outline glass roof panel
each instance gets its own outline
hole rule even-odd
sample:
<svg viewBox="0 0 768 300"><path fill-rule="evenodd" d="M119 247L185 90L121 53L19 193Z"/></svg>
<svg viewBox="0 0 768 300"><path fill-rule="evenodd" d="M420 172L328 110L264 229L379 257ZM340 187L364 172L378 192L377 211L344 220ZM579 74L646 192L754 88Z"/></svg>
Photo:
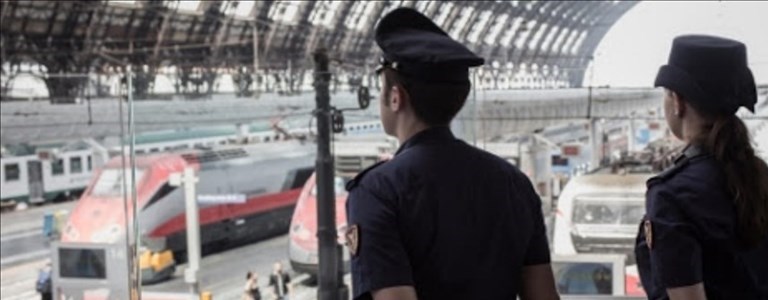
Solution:
<svg viewBox="0 0 768 300"><path fill-rule="evenodd" d="M234 15L240 17L246 17L250 16L253 11L256 2L254 1L239 1L238 5L234 11Z"/></svg>
<svg viewBox="0 0 768 300"><path fill-rule="evenodd" d="M468 41L472 43L477 43L480 34L484 30L491 18L492 12L490 11L483 11L480 15L478 21L476 22L467 38Z"/></svg>
<svg viewBox="0 0 768 300"><path fill-rule="evenodd" d="M196 0L191 0L189 1L179 1L177 10L181 11L194 12L197 12L200 5L200 1Z"/></svg>
<svg viewBox="0 0 768 300"><path fill-rule="evenodd" d="M461 10L459 18L455 21L449 34L454 38L458 38L459 34L469 25L469 21L474 11L474 7L468 6Z"/></svg>
<svg viewBox="0 0 768 300"><path fill-rule="evenodd" d="M545 23L542 23L537 29L534 36L533 36L528 45L529 48L532 49L536 46L543 35L546 31L549 25Z"/></svg>
<svg viewBox="0 0 768 300"><path fill-rule="evenodd" d="M582 32L575 43L574 44L571 50L571 54L576 54L581 47L581 46L587 35L587 30L583 31Z"/></svg>
<svg viewBox="0 0 768 300"><path fill-rule="evenodd" d="M520 33L518 37L515 41L515 47L518 48L522 48L525 46L524 44L526 40L531 33L531 30L536 27L535 26L537 22L536 20L530 20L527 24L522 27Z"/></svg>
<svg viewBox="0 0 768 300"><path fill-rule="evenodd" d="M270 7L269 18L276 22L288 24L293 24L297 23L297 14L300 3L299 1L277 1Z"/></svg>
<svg viewBox="0 0 768 300"><path fill-rule="evenodd" d="M442 28L444 28L448 16L453 8L454 5L451 3L449 3L445 2L439 9L439 11L437 15L434 20L436 24Z"/></svg>
<svg viewBox="0 0 768 300"><path fill-rule="evenodd" d="M136 1L134 0L109 0L108 3L109 4L125 5L130 6L136 5Z"/></svg>
<svg viewBox="0 0 768 300"><path fill-rule="evenodd" d="M484 40L485 43L491 45L495 43L496 39L499 35L509 16L508 14L502 14L497 17L494 21L495 23L489 31Z"/></svg>

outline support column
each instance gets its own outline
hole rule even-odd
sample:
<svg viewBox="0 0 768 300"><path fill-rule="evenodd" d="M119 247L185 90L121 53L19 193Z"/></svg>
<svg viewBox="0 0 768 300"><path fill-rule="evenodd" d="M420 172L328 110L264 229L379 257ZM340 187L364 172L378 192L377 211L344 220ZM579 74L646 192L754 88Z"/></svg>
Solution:
<svg viewBox="0 0 768 300"><path fill-rule="evenodd" d="M49 99L52 104L68 104L75 103L77 98L80 94L81 89L83 88L87 79L83 76L79 76L76 74L49 74L44 80L49 92Z"/></svg>
<svg viewBox="0 0 768 300"><path fill-rule="evenodd" d="M238 69L236 74L233 74L232 79L236 89L235 93L237 97L248 97L252 96L253 92L251 91L251 87L253 83L253 79L252 72L243 67Z"/></svg>
<svg viewBox="0 0 768 300"><path fill-rule="evenodd" d="M134 99L139 100L145 100L149 98L151 94L154 87L155 74L151 71L149 71L143 68L138 68L133 77L133 91Z"/></svg>

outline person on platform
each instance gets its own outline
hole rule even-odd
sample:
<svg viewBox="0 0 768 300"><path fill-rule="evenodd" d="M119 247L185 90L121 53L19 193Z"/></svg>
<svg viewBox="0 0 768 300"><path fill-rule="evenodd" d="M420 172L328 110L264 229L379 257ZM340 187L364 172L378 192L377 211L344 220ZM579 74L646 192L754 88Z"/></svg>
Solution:
<svg viewBox="0 0 768 300"><path fill-rule="evenodd" d="M700 35L684 35L674 39L668 63L660 68L654 86L665 88L663 104L667 123L673 134L688 145L675 160L673 165L648 181L646 215L640 225L635 249L641 281L649 299L768 299L768 168L765 162L756 156L745 123L734 114L741 106L753 112L756 101L756 88L752 73L748 67L746 46L741 42L719 37Z"/></svg>
<svg viewBox="0 0 768 300"><path fill-rule="evenodd" d="M283 271L282 265L280 262L276 262L273 267L273 271L270 277L269 281L269 285L273 287L273 293L276 299L280 300L287 299L291 293L290 276Z"/></svg>
<svg viewBox="0 0 768 300"><path fill-rule="evenodd" d="M397 138L401 145L394 157L371 166L348 182L348 227L345 234L350 255L354 299L517 299L557 299L540 200L526 176L505 160L469 145L454 136L449 127L452 120L463 106L470 89L469 68L482 65L484 60L453 39L428 18L414 9L396 8L382 18L375 29L375 41L384 53L377 72L381 81L380 116L386 133Z"/></svg>
<svg viewBox="0 0 768 300"><path fill-rule="evenodd" d="M254 272L248 271L246 277L246 282L242 299L247 300L261 300L261 294L258 285L258 274Z"/></svg>
<svg viewBox="0 0 768 300"><path fill-rule="evenodd" d="M41 300L50 300L53 298L52 289L52 269L51 262L46 262L43 268L40 269L38 273L38 277L36 281L36 290L41 296Z"/></svg>

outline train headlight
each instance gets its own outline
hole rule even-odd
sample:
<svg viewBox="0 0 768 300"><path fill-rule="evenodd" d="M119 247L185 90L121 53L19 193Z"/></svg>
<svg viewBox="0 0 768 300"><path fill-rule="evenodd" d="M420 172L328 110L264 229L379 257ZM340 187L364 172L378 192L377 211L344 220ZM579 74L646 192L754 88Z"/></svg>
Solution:
<svg viewBox="0 0 768 300"><path fill-rule="evenodd" d="M292 226L291 230L291 234L297 237L298 239L303 240L307 240L311 238L311 232L302 225L300 224L296 224Z"/></svg>
<svg viewBox="0 0 768 300"><path fill-rule="evenodd" d="M67 224L64 232L68 239L73 240L77 240L79 237L79 231L71 224Z"/></svg>

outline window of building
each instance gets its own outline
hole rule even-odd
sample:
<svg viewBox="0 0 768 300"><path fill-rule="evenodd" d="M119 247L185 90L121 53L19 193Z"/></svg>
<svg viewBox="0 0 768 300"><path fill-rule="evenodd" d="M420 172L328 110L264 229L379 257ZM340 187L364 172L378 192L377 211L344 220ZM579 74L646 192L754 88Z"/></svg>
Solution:
<svg viewBox="0 0 768 300"><path fill-rule="evenodd" d="M57 176L55 175L60 175L64 174L64 160L62 159L57 159L51 162L51 164L52 170L51 168L52 174L52 175Z"/></svg>
<svg viewBox="0 0 768 300"><path fill-rule="evenodd" d="M71 157L70 160L70 173L75 174L82 173L83 170L82 165L82 158L78 156L76 157Z"/></svg>
<svg viewBox="0 0 768 300"><path fill-rule="evenodd" d="M18 181L20 178L20 171L19 164L15 163L11 164L7 164L4 166L5 176L5 181L7 182L14 181Z"/></svg>

